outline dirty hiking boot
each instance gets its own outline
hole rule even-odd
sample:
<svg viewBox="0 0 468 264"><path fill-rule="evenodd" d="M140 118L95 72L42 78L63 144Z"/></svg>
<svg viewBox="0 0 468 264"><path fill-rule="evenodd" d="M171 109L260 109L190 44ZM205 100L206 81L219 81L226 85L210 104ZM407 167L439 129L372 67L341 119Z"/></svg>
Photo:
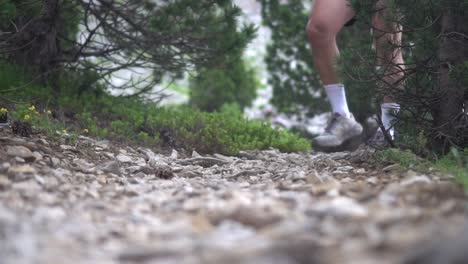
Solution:
<svg viewBox="0 0 468 264"><path fill-rule="evenodd" d="M331 118L323 134L317 137L313 141L313 148L320 151L329 152L335 152L339 151L352 150L360 144L361 136L363 129L361 125L356 121L353 116L351 118L347 118L338 113L333 113Z"/></svg>
<svg viewBox="0 0 468 264"><path fill-rule="evenodd" d="M382 149L386 149L391 147L391 145L385 137L384 133L383 132L379 127L373 137L369 139L366 143L369 146L373 148L378 150Z"/></svg>

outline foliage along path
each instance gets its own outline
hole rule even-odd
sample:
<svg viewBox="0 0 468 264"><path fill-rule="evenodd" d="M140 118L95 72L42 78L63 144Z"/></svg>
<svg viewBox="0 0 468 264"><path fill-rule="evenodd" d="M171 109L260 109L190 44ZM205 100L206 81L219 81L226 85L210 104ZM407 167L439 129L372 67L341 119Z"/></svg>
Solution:
<svg viewBox="0 0 468 264"><path fill-rule="evenodd" d="M452 263L450 258L463 258L468 244L465 234L446 244L444 238L458 233L464 225L467 210L465 193L447 177L436 172L423 176L417 172L400 170L394 165L381 170L369 164L371 151L363 149L350 153L318 154L284 154L274 150L243 152L237 157L191 155L186 157L174 151L168 155L156 153L149 149L116 145L83 137L69 145L63 138L57 142L38 135L31 139L19 138L0 128L0 249L1 263L216 263ZM425 244L430 240L443 243Z"/></svg>

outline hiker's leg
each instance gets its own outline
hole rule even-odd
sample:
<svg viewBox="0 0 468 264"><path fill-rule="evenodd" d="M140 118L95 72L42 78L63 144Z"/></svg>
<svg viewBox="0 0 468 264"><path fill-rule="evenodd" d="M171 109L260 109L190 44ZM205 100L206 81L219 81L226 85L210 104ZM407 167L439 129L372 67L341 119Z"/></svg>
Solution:
<svg viewBox="0 0 468 264"><path fill-rule="evenodd" d="M336 35L348 21L354 17L355 13L349 5L347 0L315 0L312 8L310 17L306 28L309 40L312 47L313 61L322 81L326 85L339 83L335 66L337 57L339 53L336 43Z"/></svg>
<svg viewBox="0 0 468 264"><path fill-rule="evenodd" d="M378 11L373 19L373 27L375 40L375 44L379 66L383 68L385 76L382 80L386 83L385 87L390 89L385 93L381 107L381 116L382 124L391 137L394 138L394 132L395 114L399 111L400 107L392 94L398 89L402 89L404 80L404 62L401 49L402 31L402 27L396 21L398 18L398 14L392 14L386 6L385 0L380 0L376 6Z"/></svg>
<svg viewBox="0 0 468 264"><path fill-rule="evenodd" d="M378 61L379 66L385 70L385 75L383 80L388 84L394 88L402 88L403 84L404 74L405 67L401 48L402 32L402 28L400 24L396 23L397 18L397 14L391 14L385 4L386 0L382 0L377 3L377 12L373 19L373 24L374 38ZM388 90L384 98L384 102L394 102L392 95L392 90Z"/></svg>
<svg viewBox="0 0 468 264"><path fill-rule="evenodd" d="M354 18L355 12L348 5L348 0L315 0L307 26L307 32L310 43L312 47L312 51L315 68L318 72L324 85L334 113L324 133L314 139L314 148L325 151L335 151L344 150L347 146L347 142L359 136L362 132L362 126L354 120L348 108L344 86L339 82L336 71L336 62L339 52L336 43L336 35L350 19Z"/></svg>

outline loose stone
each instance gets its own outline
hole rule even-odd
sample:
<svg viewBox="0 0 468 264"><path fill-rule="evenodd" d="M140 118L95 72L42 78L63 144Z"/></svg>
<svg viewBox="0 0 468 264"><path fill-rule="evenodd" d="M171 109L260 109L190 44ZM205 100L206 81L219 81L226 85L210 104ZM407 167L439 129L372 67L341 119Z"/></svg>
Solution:
<svg viewBox="0 0 468 264"><path fill-rule="evenodd" d="M7 188L11 187L11 183L12 184L8 177L5 175L0 174L0 191L7 189Z"/></svg>
<svg viewBox="0 0 468 264"><path fill-rule="evenodd" d="M16 166L10 167L8 170L8 174L9 178L16 182L21 181L27 180L33 177L36 172L36 171L32 166L28 165L18 165Z"/></svg>
<svg viewBox="0 0 468 264"><path fill-rule="evenodd" d="M7 150L6 151L7 155L18 158L24 159L23 162L28 161L28 162L32 162L36 160L36 158L31 151L31 150L23 146L7 146Z"/></svg>
<svg viewBox="0 0 468 264"><path fill-rule="evenodd" d="M116 156L117 160L123 163L132 163L133 161L133 159L129 156L124 154L120 154Z"/></svg>

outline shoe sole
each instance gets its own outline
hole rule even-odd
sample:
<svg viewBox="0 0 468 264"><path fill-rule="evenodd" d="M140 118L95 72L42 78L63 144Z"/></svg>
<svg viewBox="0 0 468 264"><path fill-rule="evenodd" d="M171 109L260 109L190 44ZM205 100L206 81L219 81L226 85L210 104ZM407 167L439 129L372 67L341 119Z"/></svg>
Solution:
<svg viewBox="0 0 468 264"><path fill-rule="evenodd" d="M330 153L334 152L353 151L357 149L363 142L363 139L361 134L354 136L344 141L341 145L332 147L321 147L317 145L313 145L312 148L315 150L322 152Z"/></svg>

